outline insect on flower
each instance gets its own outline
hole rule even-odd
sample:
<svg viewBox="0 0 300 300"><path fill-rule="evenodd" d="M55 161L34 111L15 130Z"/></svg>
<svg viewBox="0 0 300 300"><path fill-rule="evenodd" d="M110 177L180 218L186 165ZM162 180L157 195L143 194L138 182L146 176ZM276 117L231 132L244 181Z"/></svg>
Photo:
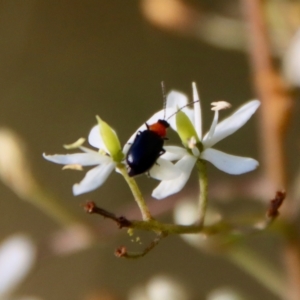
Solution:
<svg viewBox="0 0 300 300"><path fill-rule="evenodd" d="M145 122L146 129L142 131L138 131L133 142L130 147L127 153L126 157L126 161L128 169L128 175L131 177L147 172L156 162L159 157L165 153L163 146L164 145L164 141L168 139L166 136L167 134L167 130L170 126L168 120L172 117L178 112L187 106L194 103L194 102L188 104L184 106L179 108L176 112L172 114L166 119L166 100L165 87L162 81L162 87L164 102L164 118L157 121L157 122L150 125Z"/></svg>

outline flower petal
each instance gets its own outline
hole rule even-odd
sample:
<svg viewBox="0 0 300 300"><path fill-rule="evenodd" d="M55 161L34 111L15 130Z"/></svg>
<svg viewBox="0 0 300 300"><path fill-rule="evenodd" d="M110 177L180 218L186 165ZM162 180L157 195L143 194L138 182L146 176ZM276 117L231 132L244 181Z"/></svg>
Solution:
<svg viewBox="0 0 300 300"><path fill-rule="evenodd" d="M107 164L102 164L94 168L87 172L85 176L81 182L73 186L73 193L75 196L92 191L101 186L106 180L115 167L115 163L105 163Z"/></svg>
<svg viewBox="0 0 300 300"><path fill-rule="evenodd" d="M193 124L194 124L194 110L189 108L187 105L188 103L188 99L186 95L177 91L172 90L169 94L168 93L166 107L174 109L174 112L171 114L174 114L168 121L171 127L174 131L177 131L176 118L175 119L176 113L180 108L184 108L182 110L188 117ZM167 115L170 117L171 113Z"/></svg>
<svg viewBox="0 0 300 300"><path fill-rule="evenodd" d="M188 99L186 95L180 92L173 90L167 95L167 100L166 107L169 108L174 108L179 107L179 108L184 106L187 105L188 101Z"/></svg>
<svg viewBox="0 0 300 300"><path fill-rule="evenodd" d="M187 152L185 148L176 146L164 146L164 150L166 150L166 152L160 157L162 158L171 161L179 160L180 159L187 154Z"/></svg>
<svg viewBox="0 0 300 300"><path fill-rule="evenodd" d="M257 161L251 158L243 157L227 154L223 152L213 149L209 148L202 152L201 157L201 158L206 160L213 164L215 167L229 174L236 175L237 175L249 172L257 168L259 164Z"/></svg>
<svg viewBox="0 0 300 300"><path fill-rule="evenodd" d="M193 94L194 108L194 123L195 129L198 135L198 137L201 141L202 139L202 122L201 105L200 98L198 93L196 84L194 81L192 84ZM196 102L197 101L199 102Z"/></svg>
<svg viewBox="0 0 300 300"><path fill-rule="evenodd" d="M170 180L174 179L180 175L181 174L181 170L172 163L170 161L160 158L159 157L155 164L149 171L150 176L158 180Z"/></svg>
<svg viewBox="0 0 300 300"><path fill-rule="evenodd" d="M23 279L29 271L33 265L35 258L36 254L36 250L34 245L30 239L27 236L19 234L11 237L5 240L0 246L0 295L1 299L6 297L4 296L11 292Z"/></svg>
<svg viewBox="0 0 300 300"><path fill-rule="evenodd" d="M69 165L76 164L84 166L90 166L105 163L111 162L111 158L108 156L102 155L97 152L92 152L94 153L88 152L90 153L80 153L61 155L60 154L50 155L43 154L43 157L47 160L58 164Z"/></svg>
<svg viewBox="0 0 300 300"><path fill-rule="evenodd" d="M184 186L189 178L192 170L194 166L197 159L193 156L189 155L185 155L182 159L178 161L175 165L177 167L182 171L181 175L176 178L172 180L164 180L156 187L152 193L152 197L159 199L159 200L176 193L180 191Z"/></svg>
<svg viewBox="0 0 300 300"><path fill-rule="evenodd" d="M108 149L107 149L103 140L100 134L99 125L95 125L91 130L88 137L88 141L90 145L98 149L102 149L105 150L106 153L109 153Z"/></svg>
<svg viewBox="0 0 300 300"><path fill-rule="evenodd" d="M232 134L245 124L255 112L260 105L260 101L254 100L245 104L229 117L224 120L217 125L214 132L213 136L209 139L208 137L208 133L204 136L203 141L203 145L205 149L211 147L221 140Z"/></svg>
<svg viewBox="0 0 300 300"><path fill-rule="evenodd" d="M122 152L120 142L118 137L114 129L111 128L108 123L104 122L99 116L96 116L98 122L100 135L105 145L105 149L109 150L108 151L108 152L115 162L120 162L123 160L124 156Z"/></svg>

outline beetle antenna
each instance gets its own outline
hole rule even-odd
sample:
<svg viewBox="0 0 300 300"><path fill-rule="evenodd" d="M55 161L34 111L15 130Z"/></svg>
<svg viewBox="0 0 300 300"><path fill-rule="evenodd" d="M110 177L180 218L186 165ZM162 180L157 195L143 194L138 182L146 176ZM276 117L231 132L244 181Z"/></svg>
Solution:
<svg viewBox="0 0 300 300"><path fill-rule="evenodd" d="M164 81L161 82L161 83L163 98L163 102L164 118L163 117L164 121L166 117L166 91Z"/></svg>
<svg viewBox="0 0 300 300"><path fill-rule="evenodd" d="M190 105L195 103L200 102L200 100L196 100L194 101L189 103L185 105L180 108L174 113L167 118L167 120L168 120L175 115L180 111L186 107Z"/></svg>

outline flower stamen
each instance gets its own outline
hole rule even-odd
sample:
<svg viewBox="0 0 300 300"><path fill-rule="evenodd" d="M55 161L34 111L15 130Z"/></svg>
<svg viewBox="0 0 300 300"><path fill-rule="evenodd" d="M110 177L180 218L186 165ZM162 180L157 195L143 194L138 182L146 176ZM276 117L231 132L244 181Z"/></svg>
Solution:
<svg viewBox="0 0 300 300"><path fill-rule="evenodd" d="M71 144L69 144L63 145L64 148L68 150L73 149L74 149L78 148L84 144L85 140L85 138L79 138L77 141Z"/></svg>
<svg viewBox="0 0 300 300"><path fill-rule="evenodd" d="M212 102L211 105L214 106L210 109L214 111L215 111L214 118L208 134L208 140L211 139L214 134L216 126L217 126L218 122L219 115L219 111L222 110L227 109L231 107L231 104L225 101L220 101L216 102Z"/></svg>
<svg viewBox="0 0 300 300"><path fill-rule="evenodd" d="M67 164L69 165L65 165L62 169L63 170L69 169L74 170L83 171L83 166L79 164Z"/></svg>
<svg viewBox="0 0 300 300"><path fill-rule="evenodd" d="M216 111L227 109L231 107L231 104L225 101L218 101L216 102L212 102L211 104L213 107L212 106L211 110Z"/></svg>
<svg viewBox="0 0 300 300"><path fill-rule="evenodd" d="M192 152L195 157L196 157L200 156L200 152L198 148L197 147L197 141L195 137L194 136L189 139L187 144L189 149L191 149Z"/></svg>

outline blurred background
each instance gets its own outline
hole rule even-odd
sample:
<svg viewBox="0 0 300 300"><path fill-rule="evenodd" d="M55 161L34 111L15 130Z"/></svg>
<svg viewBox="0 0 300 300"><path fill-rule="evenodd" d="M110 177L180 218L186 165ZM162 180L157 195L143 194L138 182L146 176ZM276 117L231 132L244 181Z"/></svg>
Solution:
<svg viewBox="0 0 300 300"><path fill-rule="evenodd" d="M187 290L188 297L179 299L208 299L207 295L217 288L227 286L236 288L251 299L278 299L274 295L220 255L203 252L187 244L178 236L169 237L145 257L137 260L116 259L114 249L123 244L133 248L141 246L131 242L126 230L118 231L113 223L98 216L85 214L80 204L92 200L102 207L119 214L136 214L135 204L127 185L115 172L99 190L76 197L72 195L72 185L83 177L83 173L66 170L62 172L60 167L43 159L42 153L52 154L68 152L61 146L87 136L95 122L96 113L115 128L123 144L136 129L155 112L161 109L163 103L160 82L164 80L168 91L175 89L185 93L191 98L191 81L197 82L203 108L204 130L208 129L213 116L210 110L210 102L224 99L232 104L234 110L245 102L256 97L251 85L249 64L246 49L247 31L243 24L239 1L170 1L120 1L51 1L21 0L23 1L0 1L0 123L2 128L11 128L21 139L34 173L40 183L71 212L101 231L99 243L95 246L65 254L55 255L49 249L54 237L60 232L60 225L28 201L22 201L7 185L0 184L0 241L15 233L21 232L29 234L40 247L40 258L31 273L18 288L17 294L34 295L44 300L82 299L86 300L109 299L130 299L133 290L148 283L156 276L163 275L175 280ZM217 148L233 154L259 159L257 132L258 127L256 115L237 133L219 144ZM137 179L154 215L161 220L172 221L172 208L189 192L189 198L198 196L196 176L180 194L162 201L153 200L150 195L157 182L144 176ZM248 244L280 268L278 238L263 234L249 238ZM274 29L277 39L272 39L274 58L279 63L298 25L296 17L287 31ZM258 202L248 201L247 197L229 203L211 198L209 205L217 205L222 212L245 210L264 212L264 207ZM209 180L212 185L223 180L237 184L241 179L220 172L209 164ZM294 119L292 132L288 138L291 157L297 157L295 129L298 121ZM249 175L243 175L241 180L258 176L259 170ZM171 133L169 143L178 143L178 138ZM291 160L289 172L295 172L297 165ZM148 235L141 234L142 241L147 244ZM287 3L298 1L280 1Z"/></svg>

